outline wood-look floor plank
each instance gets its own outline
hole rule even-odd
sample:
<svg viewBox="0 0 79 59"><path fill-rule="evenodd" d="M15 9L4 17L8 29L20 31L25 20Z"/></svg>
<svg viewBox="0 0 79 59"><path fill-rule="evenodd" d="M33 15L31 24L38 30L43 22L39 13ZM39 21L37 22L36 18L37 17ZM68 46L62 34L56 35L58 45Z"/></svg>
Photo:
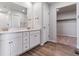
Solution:
<svg viewBox="0 0 79 59"><path fill-rule="evenodd" d="M57 42L63 44L68 45L72 47L76 47L77 43L77 37L64 36L57 36Z"/></svg>
<svg viewBox="0 0 79 59"><path fill-rule="evenodd" d="M27 53L22 54L22 56L77 56L79 55L75 54L75 48L73 47L74 46L76 45L76 38L64 37L59 37L58 39L59 43L56 43L48 42L44 45L42 46L38 46L34 48L29 51L25 52ZM64 43L65 42L65 44L61 44ZM67 42L66 40L67 38ZM69 39L69 40L68 41L68 39ZM69 42L70 41L72 42ZM74 45L72 46L71 45L72 45Z"/></svg>
<svg viewBox="0 0 79 59"><path fill-rule="evenodd" d="M57 44L50 42L47 43L43 46L38 46L34 48L22 55L23 56L77 56L77 54L75 54L74 48L72 48L68 46L61 44Z"/></svg>

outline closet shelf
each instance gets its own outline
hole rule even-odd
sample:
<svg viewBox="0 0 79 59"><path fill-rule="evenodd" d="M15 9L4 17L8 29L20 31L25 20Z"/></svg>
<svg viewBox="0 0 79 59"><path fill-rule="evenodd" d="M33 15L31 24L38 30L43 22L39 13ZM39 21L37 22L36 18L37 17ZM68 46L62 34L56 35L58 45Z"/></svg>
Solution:
<svg viewBox="0 0 79 59"><path fill-rule="evenodd" d="M67 21L76 20L76 18L70 18L66 19L59 19L56 21Z"/></svg>

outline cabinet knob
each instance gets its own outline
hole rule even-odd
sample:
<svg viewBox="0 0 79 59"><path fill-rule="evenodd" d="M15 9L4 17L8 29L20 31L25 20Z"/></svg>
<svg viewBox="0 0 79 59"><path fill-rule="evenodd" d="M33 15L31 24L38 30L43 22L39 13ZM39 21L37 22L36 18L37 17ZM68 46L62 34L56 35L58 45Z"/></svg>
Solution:
<svg viewBox="0 0 79 59"><path fill-rule="evenodd" d="M10 41L9 44L13 43L13 41Z"/></svg>

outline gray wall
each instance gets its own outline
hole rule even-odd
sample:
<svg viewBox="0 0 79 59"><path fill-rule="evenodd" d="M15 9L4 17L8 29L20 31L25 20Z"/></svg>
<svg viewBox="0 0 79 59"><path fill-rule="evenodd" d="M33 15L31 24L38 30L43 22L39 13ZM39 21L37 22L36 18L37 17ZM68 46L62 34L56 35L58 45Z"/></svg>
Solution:
<svg viewBox="0 0 79 59"><path fill-rule="evenodd" d="M77 37L76 33L77 34L76 32L77 30L76 27L77 29L76 24L76 20L75 19L73 20L65 21L61 21L57 22L57 35L64 36Z"/></svg>

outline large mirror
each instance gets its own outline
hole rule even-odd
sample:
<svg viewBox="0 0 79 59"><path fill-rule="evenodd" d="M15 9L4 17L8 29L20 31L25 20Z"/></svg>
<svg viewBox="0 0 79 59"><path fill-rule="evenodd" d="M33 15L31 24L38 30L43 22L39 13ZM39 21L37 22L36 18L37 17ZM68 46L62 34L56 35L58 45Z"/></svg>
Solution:
<svg viewBox="0 0 79 59"><path fill-rule="evenodd" d="M27 26L27 8L24 7L14 3L10 2L0 2L0 29L4 29L5 31L5 29L14 28L26 28Z"/></svg>

